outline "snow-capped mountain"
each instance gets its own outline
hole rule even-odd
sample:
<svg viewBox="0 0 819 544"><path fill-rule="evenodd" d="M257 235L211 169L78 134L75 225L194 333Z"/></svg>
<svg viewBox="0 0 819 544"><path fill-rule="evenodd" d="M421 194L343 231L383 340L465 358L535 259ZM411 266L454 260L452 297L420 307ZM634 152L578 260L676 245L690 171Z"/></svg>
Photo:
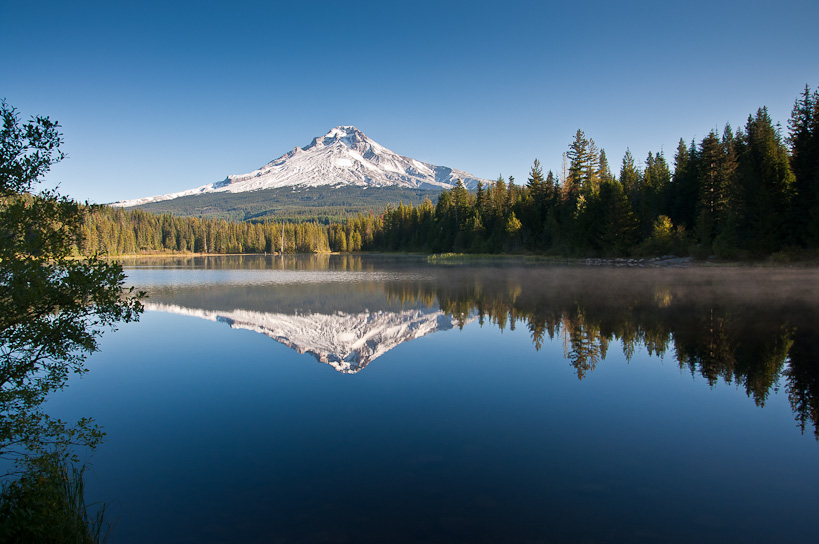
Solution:
<svg viewBox="0 0 819 544"><path fill-rule="evenodd" d="M209 320L227 323L232 328L249 330L264 334L302 354L307 354L343 373L356 373L375 359L404 342L438 331L451 329L457 325L455 319L439 310L425 309L414 309L397 312L379 311L354 314L342 312L332 314L306 313L287 314L250 311L240 309L226 312L187 308L174 304L144 303L146 310L193 316Z"/></svg>
<svg viewBox="0 0 819 544"><path fill-rule="evenodd" d="M310 144L302 148L297 147L259 169L246 174L229 176L223 180L180 192L163 195L116 202L114 206L129 207L194 195L219 192L234 193L286 187L350 186L367 187L396 186L421 189L452 188L459 178L468 189L475 189L480 180L467 172L443 166L436 166L400 155L380 145L352 126L338 126L323 136L314 138Z"/></svg>

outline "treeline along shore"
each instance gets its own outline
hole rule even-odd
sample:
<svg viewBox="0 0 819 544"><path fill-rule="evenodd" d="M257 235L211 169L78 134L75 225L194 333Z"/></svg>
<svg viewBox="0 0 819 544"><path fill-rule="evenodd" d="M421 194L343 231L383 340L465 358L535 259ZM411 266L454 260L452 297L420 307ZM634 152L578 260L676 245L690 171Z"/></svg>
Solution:
<svg viewBox="0 0 819 544"><path fill-rule="evenodd" d="M815 255L819 247L819 92L806 87L794 103L786 135L764 107L748 117L743 127L712 130L700 141L680 139L671 164L662 151L650 153L641 165L627 149L616 176L603 149L579 129L564 154L561 172L544 172L536 159L524 185L503 177L470 193L462 184L416 206L400 204L335 223L305 222L242 222L151 214L144 211L94 206L81 228L80 253L116 255L163 252L238 253L393 251L488 253L534 253L572 257L624 257L672 254L731 259L788 258L793 255Z"/></svg>

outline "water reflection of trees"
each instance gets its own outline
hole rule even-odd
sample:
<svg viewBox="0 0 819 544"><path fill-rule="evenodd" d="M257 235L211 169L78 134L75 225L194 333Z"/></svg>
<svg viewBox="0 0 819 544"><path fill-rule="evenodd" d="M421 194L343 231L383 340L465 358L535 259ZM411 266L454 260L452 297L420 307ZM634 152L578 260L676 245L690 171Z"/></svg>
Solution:
<svg viewBox="0 0 819 544"><path fill-rule="evenodd" d="M429 283L390 285L387 293L404 301L436 301L462 324L471 316L477 316L480 323L490 322L503 330L525 323L536 351L547 341L562 340L565 358L582 380L605 359L611 343L618 340L628 360L641 348L653 356L673 357L681 368L704 377L712 386L721 381L740 385L759 407L764 405L771 391L783 384L802 432L811 426L819 439L819 329L819 298L812 271L776 272L762 270L614 271L560 269L453 270Z"/></svg>
<svg viewBox="0 0 819 544"><path fill-rule="evenodd" d="M173 267L209 270L251 270L326 271L341 271L370 272L383 267L384 262L396 259L383 258L379 260L364 259L359 255L318 253L320 254L252 255L197 255L191 254L126 257L118 259L127 267Z"/></svg>

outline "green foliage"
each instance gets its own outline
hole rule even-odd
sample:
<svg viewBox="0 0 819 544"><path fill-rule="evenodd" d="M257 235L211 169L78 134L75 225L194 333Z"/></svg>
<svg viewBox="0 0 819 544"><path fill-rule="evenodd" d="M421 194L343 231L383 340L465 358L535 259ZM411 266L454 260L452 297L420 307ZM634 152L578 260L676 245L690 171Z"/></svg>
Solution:
<svg viewBox="0 0 819 544"><path fill-rule="evenodd" d="M621 184L616 181L607 181L602 184L599 192L589 203L588 212L590 219L594 224L590 229L593 234L592 244L606 255L627 255L638 239L638 230L639 224Z"/></svg>
<svg viewBox="0 0 819 544"><path fill-rule="evenodd" d="M580 193L587 194L594 193L598 190L600 181L600 159L599 152L594 140L587 138L582 130L578 129L567 153L567 157L570 162L568 178L566 182L570 193Z"/></svg>
<svg viewBox="0 0 819 544"><path fill-rule="evenodd" d="M681 137L676 152L674 170L672 176L672 182L666 193L667 197L665 204L669 216L674 223L692 231L696 223L697 196L699 192L699 180L696 174L697 149L693 140L689 148Z"/></svg>
<svg viewBox="0 0 819 544"><path fill-rule="evenodd" d="M167 214L157 215L140 210L125 210L120 208L96 207L90 211L81 229L82 236L77 249L83 254L127 255L145 253L172 252L190 252L220 254L291 252L315 252L330 251L326 227L316 222L284 223L267 221L261 222L230 222L223 220L180 217Z"/></svg>
<svg viewBox="0 0 819 544"><path fill-rule="evenodd" d="M654 223L651 236L642 243L640 254L652 256L675 254L679 255L686 253L686 243L685 230L680 227L675 228L673 222L668 216L660 215Z"/></svg>
<svg viewBox="0 0 819 544"><path fill-rule="evenodd" d="M629 148L627 148L622 161L619 180L630 199L634 200L639 193L642 178L642 174L636 164Z"/></svg>
<svg viewBox="0 0 819 544"><path fill-rule="evenodd" d="M728 211L729 199L729 174L724 167L727 160L725 150L716 131L712 130L701 142L699 151L698 174L700 181L700 187L698 207L698 221L697 226L699 239L706 244L710 244L716 235Z"/></svg>
<svg viewBox="0 0 819 544"><path fill-rule="evenodd" d="M819 247L819 90L811 92L807 84L802 94L795 102L788 125L790 130L787 139L790 149L790 165L794 175L794 186L795 194L791 216L792 238L804 247Z"/></svg>
<svg viewBox="0 0 819 544"><path fill-rule="evenodd" d="M0 144L0 456L15 459L41 456L48 452L57 452L64 457L72 457L71 445L95 446L103 435L90 420L83 419L73 426L47 416L41 408L49 393L64 388L70 373L85 373L84 361L87 355L97 350L99 336L118 322L136 320L141 310L141 293L123 290L125 275L119 264L100 261L96 258L76 259L71 254L85 217L85 208L51 191L31 195L33 188L54 163L64 158L59 149L62 139L56 123L40 116L21 125L17 111L3 102L0 106L3 122Z"/></svg>
<svg viewBox="0 0 819 544"><path fill-rule="evenodd" d="M88 544L106 541L102 530L110 528L104 520L105 505L86 505L84 495L84 468L79 470L53 455L44 455L30 460L28 470L18 479L4 484L0 498L0 541L27 544L69 543Z"/></svg>
<svg viewBox="0 0 819 544"><path fill-rule="evenodd" d="M654 220L665 210L664 205L665 195L668 191L671 178L670 170L662 152L655 154L649 152L646 161L636 205L636 210L640 226L640 232L643 237L650 236Z"/></svg>
<svg viewBox="0 0 819 544"><path fill-rule="evenodd" d="M788 237L788 208L793 199L794 176L790 167L787 150L777 129L770 118L766 108L760 108L754 116L749 116L744 131L736 136L736 146L738 157L738 177L740 182L735 197L737 224L737 244L741 247L764 254L773 253Z"/></svg>

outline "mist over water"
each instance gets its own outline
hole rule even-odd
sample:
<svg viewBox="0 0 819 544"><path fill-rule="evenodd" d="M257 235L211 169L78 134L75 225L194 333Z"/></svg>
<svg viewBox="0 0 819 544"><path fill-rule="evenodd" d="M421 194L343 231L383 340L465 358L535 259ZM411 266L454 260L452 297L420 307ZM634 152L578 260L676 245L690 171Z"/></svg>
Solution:
<svg viewBox="0 0 819 544"><path fill-rule="evenodd" d="M149 291L149 310L140 323L107 337L86 378L75 382L54 405L68 414L94 415L109 434L93 461L98 480L89 484L96 497L117 501L123 515L110 541L379 542L632 542L814 541L813 509L819 498L817 418L819 403L819 276L811 269L653 269L547 266L522 259L431 265L422 257L328 256L187 258L129 262L129 281Z"/></svg>

